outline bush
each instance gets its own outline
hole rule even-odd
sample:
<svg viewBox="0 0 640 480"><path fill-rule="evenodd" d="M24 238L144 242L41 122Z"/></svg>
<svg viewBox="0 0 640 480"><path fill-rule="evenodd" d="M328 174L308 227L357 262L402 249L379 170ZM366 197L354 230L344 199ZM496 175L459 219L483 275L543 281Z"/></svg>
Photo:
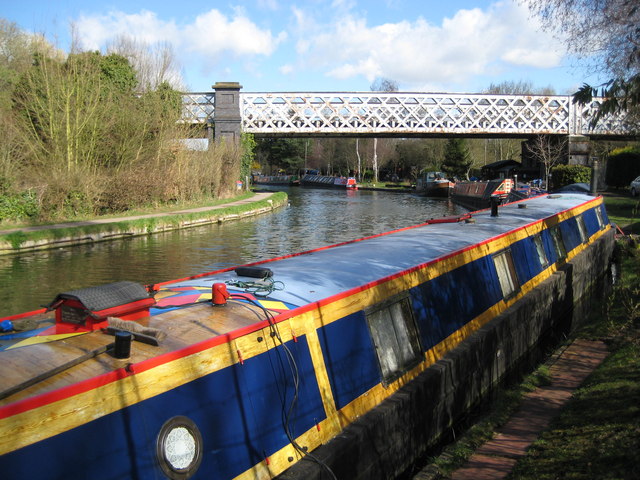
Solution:
<svg viewBox="0 0 640 480"><path fill-rule="evenodd" d="M37 217L39 213L38 201L35 194L31 190L16 194L4 194L0 195L0 221L14 221Z"/></svg>
<svg viewBox="0 0 640 480"><path fill-rule="evenodd" d="M612 152L609 156L606 169L606 182L609 186L614 188L627 187L633 179L640 175L640 151L630 147Z"/></svg>
<svg viewBox="0 0 640 480"><path fill-rule="evenodd" d="M591 176L592 172L590 167L579 165L561 165L553 168L551 171L551 183L555 189L575 183L585 183L589 184L591 180Z"/></svg>
<svg viewBox="0 0 640 480"><path fill-rule="evenodd" d="M70 190L67 194L63 202L63 215L67 218L74 218L80 216L92 215L93 211L93 204L92 199L89 198L85 192L77 190Z"/></svg>

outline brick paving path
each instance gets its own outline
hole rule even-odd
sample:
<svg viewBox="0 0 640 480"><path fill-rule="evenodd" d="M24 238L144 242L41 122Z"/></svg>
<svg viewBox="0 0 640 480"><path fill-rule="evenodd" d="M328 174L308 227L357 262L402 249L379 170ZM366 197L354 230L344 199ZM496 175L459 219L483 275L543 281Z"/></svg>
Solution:
<svg viewBox="0 0 640 480"><path fill-rule="evenodd" d="M525 455L528 448L549 425L552 419L558 415L561 408L570 398L573 392L606 357L608 352L603 342L577 339L565 349L550 368L551 381L550 385L541 387L526 395L519 409L504 426L500 428L494 438L478 449L465 466L453 473L451 480L493 480L505 478L519 459Z"/></svg>

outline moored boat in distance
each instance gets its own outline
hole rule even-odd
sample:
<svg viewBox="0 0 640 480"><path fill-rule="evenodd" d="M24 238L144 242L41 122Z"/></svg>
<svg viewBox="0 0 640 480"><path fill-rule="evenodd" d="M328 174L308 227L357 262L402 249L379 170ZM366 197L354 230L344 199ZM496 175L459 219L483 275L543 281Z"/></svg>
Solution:
<svg viewBox="0 0 640 480"><path fill-rule="evenodd" d="M446 175L442 172L424 172L416 181L416 192L422 195L434 197L449 197L454 187L455 183L446 178Z"/></svg>
<svg viewBox="0 0 640 480"><path fill-rule="evenodd" d="M260 185L286 185L290 186L299 185L300 183L299 177L296 175L253 175L252 180L253 184Z"/></svg>
<svg viewBox="0 0 640 480"><path fill-rule="evenodd" d="M320 479L329 472L341 479L393 478L401 473L488 391L524 360L551 331L561 336L582 316L578 303L589 298L610 264L614 231L608 220L601 197L559 193L500 206L497 212L484 211L436 219L386 233L250 264L144 286L128 281L60 293L43 309L0 319L7 333L0 335L3 374L0 380L0 470L4 479L112 478Z"/></svg>
<svg viewBox="0 0 640 480"><path fill-rule="evenodd" d="M301 187L302 186L349 189L357 190L357 180L353 177L328 176L313 174L305 174L300 180Z"/></svg>
<svg viewBox="0 0 640 480"><path fill-rule="evenodd" d="M506 199L513 188L514 183L511 178L484 181L476 181L456 182L453 188L451 197L453 201L466 208L473 210L488 208L491 206L491 201L492 197L497 198L500 202Z"/></svg>
<svg viewBox="0 0 640 480"><path fill-rule="evenodd" d="M514 181L514 186L509 193L507 197L507 201L511 202L537 196L542 195L547 193L547 191L537 186L525 183L526 184L517 184L516 186Z"/></svg>

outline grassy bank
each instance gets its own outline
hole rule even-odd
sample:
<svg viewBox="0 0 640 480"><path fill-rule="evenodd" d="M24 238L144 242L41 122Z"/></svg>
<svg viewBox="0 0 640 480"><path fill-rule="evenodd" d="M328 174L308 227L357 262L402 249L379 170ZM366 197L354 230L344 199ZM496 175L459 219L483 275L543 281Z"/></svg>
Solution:
<svg viewBox="0 0 640 480"><path fill-rule="evenodd" d="M197 205L198 211L186 212L191 206L181 205L172 212L163 210L162 214L149 210L141 210L126 213L130 217L140 217L125 220L114 216L112 222L108 217L88 218L63 227L57 227L53 225L25 225L12 232L0 235L0 248L7 252L30 248L48 248L62 244L85 243L89 241L98 241L130 236L148 234L210 223L222 222L265 211L286 204L287 198L285 192L277 192L267 200L260 200L239 205L227 205L235 201L250 199L254 193L244 194L238 197L215 202L208 205Z"/></svg>
<svg viewBox="0 0 640 480"><path fill-rule="evenodd" d="M549 429L533 444L525 458L518 462L509 478L531 480L566 478L591 480L596 479L636 479L640 473L640 379L640 249L636 241L622 246L623 253L621 274L612 294L592 316L591 323L578 334L582 337L604 340L612 353L575 393L572 399Z"/></svg>
<svg viewBox="0 0 640 480"><path fill-rule="evenodd" d="M171 205L153 206L141 207L118 213L97 216L91 215L80 215L60 221L36 222L32 221L20 222L0 222L0 230L27 228L39 226L49 226L64 222L78 222L93 221L97 220L102 221L116 218L138 216L161 213L169 214L194 208L211 207L215 207L239 200L249 199L255 195L254 192L244 192L236 196L230 198L214 199L197 203L191 202L182 202Z"/></svg>
<svg viewBox="0 0 640 480"><path fill-rule="evenodd" d="M608 215L611 221L619 226L628 234L640 235L640 199L629 196L625 194L621 195L605 194L604 199Z"/></svg>

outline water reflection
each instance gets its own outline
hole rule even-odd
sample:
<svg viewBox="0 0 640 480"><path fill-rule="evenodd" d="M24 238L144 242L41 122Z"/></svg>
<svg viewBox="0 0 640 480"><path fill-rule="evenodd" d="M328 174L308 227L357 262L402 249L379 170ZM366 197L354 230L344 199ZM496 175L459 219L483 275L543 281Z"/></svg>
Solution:
<svg viewBox="0 0 640 480"><path fill-rule="evenodd" d="M363 191L350 192L307 188L286 189L290 199L290 205L275 212L255 218L115 241L9 256L0 257L0 289L1 293L0 315L7 315L37 308L53 299L57 293L90 286L125 280L146 284L159 282L310 249L376 234L422 222L427 219L460 213L461 208L446 200L432 199L402 193Z"/></svg>

